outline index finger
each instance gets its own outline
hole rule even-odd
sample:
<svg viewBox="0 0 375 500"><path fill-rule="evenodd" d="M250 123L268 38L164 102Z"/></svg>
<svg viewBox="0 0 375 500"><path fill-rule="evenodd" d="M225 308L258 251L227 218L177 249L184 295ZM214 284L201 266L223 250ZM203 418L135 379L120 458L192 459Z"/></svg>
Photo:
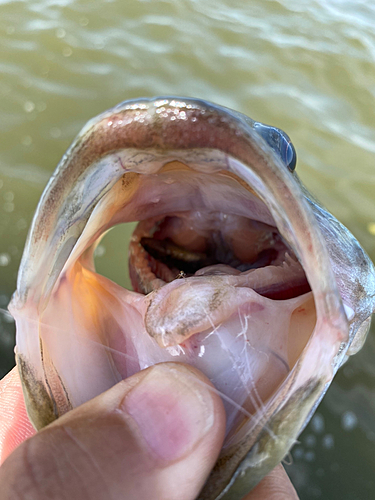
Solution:
<svg viewBox="0 0 375 500"><path fill-rule="evenodd" d="M270 472L243 500L298 500L298 496L289 478L282 465L280 464Z"/></svg>
<svg viewBox="0 0 375 500"><path fill-rule="evenodd" d="M17 369L13 368L0 382L0 465L7 457L21 442L35 434L35 431L28 418L23 397L21 384Z"/></svg>

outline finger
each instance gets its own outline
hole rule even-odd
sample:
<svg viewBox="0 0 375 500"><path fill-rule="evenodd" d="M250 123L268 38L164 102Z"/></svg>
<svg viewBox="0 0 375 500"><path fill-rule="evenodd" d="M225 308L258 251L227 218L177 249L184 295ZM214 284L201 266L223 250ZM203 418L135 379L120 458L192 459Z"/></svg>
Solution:
<svg viewBox="0 0 375 500"><path fill-rule="evenodd" d="M207 387L213 387L199 371L175 362L156 365L121 382L103 394L65 415L24 443L8 458L0 469L0 488L3 500L24 499L26 492L28 500L98 500L113 498L132 500L192 500L197 496L216 460L223 442L225 427L225 413L220 397Z"/></svg>
<svg viewBox="0 0 375 500"><path fill-rule="evenodd" d="M259 483L243 500L298 500L298 496L289 478L282 465L280 464Z"/></svg>
<svg viewBox="0 0 375 500"><path fill-rule="evenodd" d="M35 434L35 430L29 420L26 411L20 382L17 369L15 368L0 381L0 464L4 461L9 454L22 442L29 437Z"/></svg>

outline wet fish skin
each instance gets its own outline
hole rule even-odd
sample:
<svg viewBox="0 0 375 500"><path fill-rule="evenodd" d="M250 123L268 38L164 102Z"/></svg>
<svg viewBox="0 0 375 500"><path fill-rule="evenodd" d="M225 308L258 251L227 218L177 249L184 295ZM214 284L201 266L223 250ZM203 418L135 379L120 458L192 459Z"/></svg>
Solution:
<svg viewBox="0 0 375 500"><path fill-rule="evenodd" d="M58 415L53 394L46 389L45 381L40 378L47 353L43 353L39 372L23 353L25 341L21 338L23 310L36 319L42 312L65 264L74 253L75 246L95 207L125 171L124 167L142 171L147 162L164 162L168 156L165 151L172 151L171 158L193 157L209 166L211 159L206 150L220 150L215 160L250 183L257 182L257 191L267 201L281 233L289 243L304 266L315 297L320 321L310 345L323 350L319 336L324 336L330 346L320 372L315 379L303 373L313 357L311 348L303 354L266 414L266 423L260 422L252 436L230 455L217 464L200 496L200 500L239 499L281 460L305 425L323 396L335 372L348 356L355 353L363 344L375 306L375 273L373 265L353 235L330 214L321 207L301 184L296 174L289 171L273 151L257 134L251 119L240 114L203 101L165 97L149 100L127 101L89 122L63 158L41 199L26 246L19 274L16 294L10 307L17 321L19 351L17 357L29 413L37 427L42 427ZM41 348L38 333L29 331L29 337L35 351ZM251 166L253 174L243 170L230 157ZM61 398L67 396L66 409L69 409L69 398L64 388L60 389ZM172 123L170 116L182 117ZM82 192L90 192L90 197L82 197ZM108 166L104 160L111 157ZM346 316L341 301L345 303ZM121 155L120 150L129 152ZM163 107L163 113L156 114Z"/></svg>

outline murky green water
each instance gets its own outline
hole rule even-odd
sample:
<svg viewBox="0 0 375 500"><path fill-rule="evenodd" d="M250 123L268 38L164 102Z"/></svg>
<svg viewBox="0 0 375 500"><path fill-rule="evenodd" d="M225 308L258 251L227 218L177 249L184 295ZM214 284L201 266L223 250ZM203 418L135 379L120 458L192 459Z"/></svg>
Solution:
<svg viewBox="0 0 375 500"><path fill-rule="evenodd" d="M205 98L239 110L258 120L281 127L292 137L299 156L298 171L304 182L342 222L346 224L375 260L375 8L372 1L340 0L239 1L217 0L94 2L59 0L0 1L0 307L5 307L15 287L16 274L28 226L42 190L55 166L77 132L89 118L125 99L162 94L184 95ZM287 467L302 499L359 500L375 498L375 332L374 327L365 348L341 370L311 423L292 452L293 464ZM101 271L125 282L126 234L117 229L104 241L102 255L98 260ZM0 376L12 366L14 325L8 315L0 313Z"/></svg>

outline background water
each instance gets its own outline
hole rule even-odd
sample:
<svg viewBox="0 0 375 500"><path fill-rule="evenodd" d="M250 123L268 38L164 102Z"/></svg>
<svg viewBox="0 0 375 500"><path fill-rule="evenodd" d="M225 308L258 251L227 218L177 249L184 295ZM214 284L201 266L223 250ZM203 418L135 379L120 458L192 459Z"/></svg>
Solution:
<svg viewBox="0 0 375 500"><path fill-rule="evenodd" d="M78 131L89 118L125 99L162 94L184 95L205 98L241 111L258 120L281 127L291 136L299 155L298 171L303 181L340 220L349 227L374 259L375 255L375 8L372 0L254 0L247 2L225 0L121 1L88 2L81 0L0 1L0 308L6 306L15 287L16 273L31 217L44 186L60 158ZM373 327L364 349L340 371L315 416L292 451L292 465L287 467L302 500L316 498L348 500L375 498L375 332ZM126 234L117 228L104 242L98 260L100 271L126 281ZM13 364L14 325L8 314L0 313L0 375L4 374Z"/></svg>

